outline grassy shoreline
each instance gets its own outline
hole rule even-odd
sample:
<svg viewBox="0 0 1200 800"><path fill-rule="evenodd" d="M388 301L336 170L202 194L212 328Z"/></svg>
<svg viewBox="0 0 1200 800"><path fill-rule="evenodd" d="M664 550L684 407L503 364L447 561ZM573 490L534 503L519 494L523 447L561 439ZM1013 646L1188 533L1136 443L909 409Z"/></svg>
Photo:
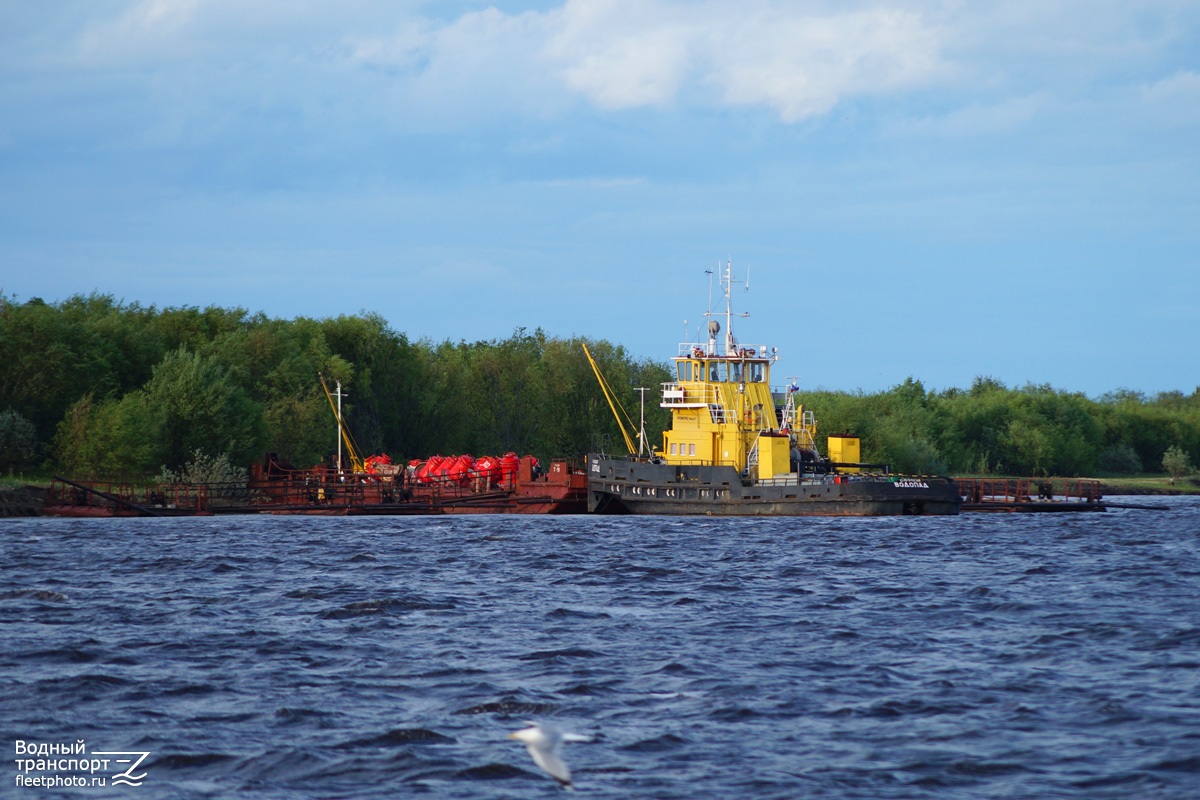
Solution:
<svg viewBox="0 0 1200 800"><path fill-rule="evenodd" d="M1103 494L1107 496L1116 495L1200 495L1200 479L1194 476L1177 479L1173 484L1165 475L1141 478L1134 477L1120 478L1100 478Z"/></svg>
<svg viewBox="0 0 1200 800"><path fill-rule="evenodd" d="M955 477L983 480L1009 480L1048 481L1060 488L1064 482L1085 481L1098 481L1103 496L1131 495L1200 495L1200 476L1194 475L1177 479L1173 484L1167 474L1152 474L1138 476L1110 476L1064 477L1060 476L1035 478L1006 475L967 475Z"/></svg>

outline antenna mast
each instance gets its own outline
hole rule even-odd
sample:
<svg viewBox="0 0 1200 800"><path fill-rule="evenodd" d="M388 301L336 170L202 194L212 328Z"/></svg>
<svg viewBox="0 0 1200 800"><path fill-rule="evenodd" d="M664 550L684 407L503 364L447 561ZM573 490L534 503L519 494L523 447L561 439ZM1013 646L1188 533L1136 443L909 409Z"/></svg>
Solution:
<svg viewBox="0 0 1200 800"><path fill-rule="evenodd" d="M638 435L638 455L641 456L645 453L647 436L645 426L645 393L649 390L645 387L637 387L636 389L640 394L641 407L640 420L640 425Z"/></svg>
<svg viewBox="0 0 1200 800"><path fill-rule="evenodd" d="M749 316L748 312L739 313L735 315L732 311L732 303L731 290L732 284L738 282L732 276L732 269L731 260L727 260L723 274L720 279L725 301L725 316L726 320L725 343L725 356L732 356L737 349L736 340L733 334L732 317L737 316L745 318ZM709 326L710 346L715 348L715 338L720 329L719 321L711 320ZM711 309L711 283L710 286L710 310L704 314L710 317L715 316ZM748 280L745 285L748 292Z"/></svg>

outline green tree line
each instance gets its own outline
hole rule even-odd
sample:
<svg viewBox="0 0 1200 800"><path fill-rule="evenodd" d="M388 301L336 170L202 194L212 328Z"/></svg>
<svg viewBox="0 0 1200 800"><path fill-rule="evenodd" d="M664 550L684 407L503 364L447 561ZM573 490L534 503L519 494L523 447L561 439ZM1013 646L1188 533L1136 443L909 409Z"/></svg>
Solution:
<svg viewBox="0 0 1200 800"><path fill-rule="evenodd" d="M602 441L620 441L619 432L581 347L583 338L559 339L518 328L508 339L470 343L411 341L375 314L282 320L236 308L157 308L117 302L111 296L94 294L51 304L35 299L20 304L0 296L0 470L41 466L79 476L137 476L182 469L197 451L249 465L269 451L300 467L321 463L337 446L335 417L317 375L323 374L330 388L339 380L345 393L343 416L363 455L387 452L396 461L442 453L580 455ZM585 341L609 382L625 397L638 386L657 387L666 377L663 365L634 358L617 344ZM667 418L655 405L649 424L662 428Z"/></svg>
<svg viewBox="0 0 1200 800"><path fill-rule="evenodd" d="M1151 398L1134 391L1114 391L1097 399L1036 384L1012 389L990 378L977 378L968 390L927 391L920 381L911 378L883 393L871 394L820 391L802 395L826 434L848 430L862 437L862 458L869 462L888 462L899 472L950 474L995 474L1042 476L1129 475L1145 472L1164 472L1164 455L1174 447L1193 465L1200 460L1200 387L1190 395L1170 391Z"/></svg>
<svg viewBox="0 0 1200 800"><path fill-rule="evenodd" d="M36 298L22 303L0 296L0 471L42 467L82 476L135 476L182 469L197 451L247 465L272 452L300 467L320 463L336 448L336 427L317 373L348 393L343 414L364 455L385 452L398 461L441 453L579 455L600 445L619 452L621 437L581 347L585 342L634 420L638 418L638 387L647 387L646 427L652 446L670 421L656 401L658 385L670 377L665 363L635 358L619 345L518 329L505 339L475 342L412 341L376 314L282 320L240 309L142 307L95 293L49 304ZM929 390L912 378L882 393L804 391L800 400L815 414L823 434L850 431L862 437L864 461L889 463L898 471L912 473L1059 475L1161 473L1165 454L1172 449L1174 462L1200 463L1200 391L1155 395L1121 390L1095 399L1037 384L1013 389L989 378L978 378L969 389Z"/></svg>

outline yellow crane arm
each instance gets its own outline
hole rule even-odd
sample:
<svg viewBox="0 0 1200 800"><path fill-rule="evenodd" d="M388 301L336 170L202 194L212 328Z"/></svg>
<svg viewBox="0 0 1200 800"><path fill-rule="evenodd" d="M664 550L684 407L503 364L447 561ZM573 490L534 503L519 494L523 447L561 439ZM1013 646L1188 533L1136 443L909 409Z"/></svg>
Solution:
<svg viewBox="0 0 1200 800"><path fill-rule="evenodd" d="M322 373L318 373L319 378L338 425L340 434L347 451L347 455L351 463L352 473L365 473L365 464L349 431L343 421Z"/></svg>
<svg viewBox="0 0 1200 800"><path fill-rule="evenodd" d="M585 343L583 343L582 347L595 374L604 395L610 406L621 432L630 455L636 454L637 450L630 435L627 430L618 411L618 406L629 422L630 427L634 427L633 423L628 414L616 399L614 393L601 372Z"/></svg>

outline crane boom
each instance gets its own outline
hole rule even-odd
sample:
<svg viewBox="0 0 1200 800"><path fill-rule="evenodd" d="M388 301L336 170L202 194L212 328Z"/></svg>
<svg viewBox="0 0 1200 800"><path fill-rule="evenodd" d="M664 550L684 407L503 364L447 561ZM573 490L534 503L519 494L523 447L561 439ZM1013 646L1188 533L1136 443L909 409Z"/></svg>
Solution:
<svg viewBox="0 0 1200 800"><path fill-rule="evenodd" d="M332 395L322 374L317 373L338 426L339 433L351 463L351 469L354 474L366 472L365 465L352 436L345 424L339 409L335 403ZM337 469L341 469L340 462Z"/></svg>
<svg viewBox="0 0 1200 800"><path fill-rule="evenodd" d="M585 344L582 344L583 349L596 376L605 397L608 402L623 436L629 455L637 454L637 449L634 445L631 437L626 428L618 411L620 404L611 388L602 374L596 362ZM632 428L633 423L626 411L625 416ZM621 413L625 408L621 407Z"/></svg>

